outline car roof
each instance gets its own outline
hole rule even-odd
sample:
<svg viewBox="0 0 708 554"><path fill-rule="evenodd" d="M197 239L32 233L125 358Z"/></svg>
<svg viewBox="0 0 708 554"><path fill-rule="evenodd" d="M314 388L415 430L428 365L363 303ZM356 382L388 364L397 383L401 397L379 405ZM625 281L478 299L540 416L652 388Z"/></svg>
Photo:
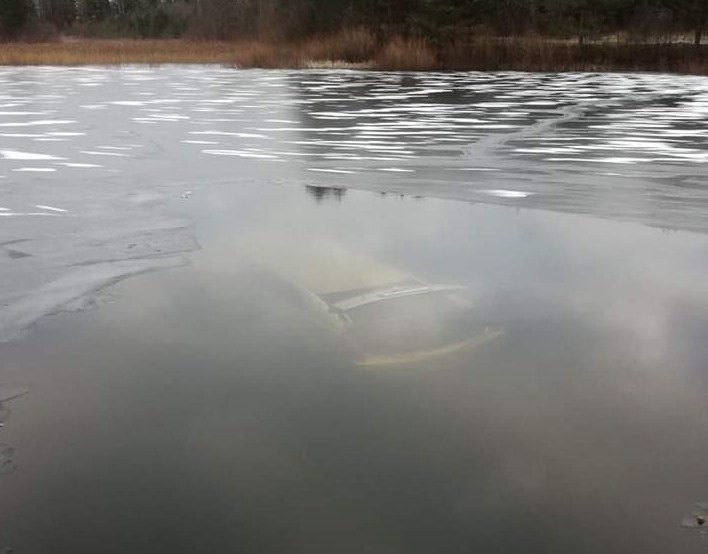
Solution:
<svg viewBox="0 0 708 554"><path fill-rule="evenodd" d="M420 283L409 285L388 287L372 290L344 299L332 304L333 307L344 312L367 305L388 300L440 292L455 291L465 290L465 287L457 285L427 285Z"/></svg>

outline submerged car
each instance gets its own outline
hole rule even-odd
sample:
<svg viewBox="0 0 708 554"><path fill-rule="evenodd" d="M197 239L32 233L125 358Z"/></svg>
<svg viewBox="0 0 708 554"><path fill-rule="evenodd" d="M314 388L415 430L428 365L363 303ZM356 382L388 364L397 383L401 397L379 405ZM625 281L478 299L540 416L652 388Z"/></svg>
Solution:
<svg viewBox="0 0 708 554"><path fill-rule="evenodd" d="M458 285L428 284L414 280L377 288L329 293L318 295L340 332L343 339L352 352L357 365L369 367L417 363L447 355L480 345L501 336L502 331L488 326L479 320L467 295L467 289Z"/></svg>
<svg viewBox="0 0 708 554"><path fill-rule="evenodd" d="M375 367L422 363L455 354L491 341L502 335L503 329L492 326L482 312L473 304L471 291L466 287L455 284L428 283L393 265L349 250L329 241L293 245L289 248L279 244L275 246L264 241L259 245L261 280L274 278L289 289L289 298L325 328L337 335L356 364L365 367Z"/></svg>
<svg viewBox="0 0 708 554"><path fill-rule="evenodd" d="M502 335L503 329L488 325L476 311L466 287L449 284L427 284L412 277L401 281L354 289L320 291L300 288L309 309L338 334L357 365L365 367L390 366L419 363L450 355L484 344Z"/></svg>

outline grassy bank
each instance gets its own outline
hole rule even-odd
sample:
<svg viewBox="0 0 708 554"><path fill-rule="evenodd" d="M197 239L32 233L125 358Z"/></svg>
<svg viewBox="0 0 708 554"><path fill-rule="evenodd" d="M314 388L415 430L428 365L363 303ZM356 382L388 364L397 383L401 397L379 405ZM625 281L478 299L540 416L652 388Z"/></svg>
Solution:
<svg viewBox="0 0 708 554"><path fill-rule="evenodd" d="M259 41L229 42L172 40L66 40L42 43L0 43L0 65L50 65L200 63L224 64L239 67L281 68L346 67L388 70L517 70L540 71L657 71L708 75L708 45L697 47L687 44L655 44L604 42L581 45L574 41L562 41L531 37L503 39L492 37L480 37L435 48L420 40L397 38L380 42L364 31L350 31L336 36L322 37L289 44Z"/></svg>

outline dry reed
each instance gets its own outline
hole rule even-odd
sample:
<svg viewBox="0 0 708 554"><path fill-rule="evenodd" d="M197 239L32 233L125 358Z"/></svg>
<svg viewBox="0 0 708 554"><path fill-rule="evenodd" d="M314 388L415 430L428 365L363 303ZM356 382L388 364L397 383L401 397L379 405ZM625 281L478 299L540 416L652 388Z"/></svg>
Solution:
<svg viewBox="0 0 708 554"><path fill-rule="evenodd" d="M389 70L513 70L536 71L656 71L701 74L708 74L708 46L699 48L686 44L626 43L608 42L580 45L576 42L552 40L536 37L502 39L495 37L474 37L434 49L423 40L397 37L381 44L366 30L351 30L339 35L319 37L295 43L254 41L232 42L172 40L69 40L46 43L0 43L0 65L119 65L123 64L210 63L241 67L284 68L335 67Z"/></svg>
<svg viewBox="0 0 708 554"><path fill-rule="evenodd" d="M237 44L226 42L189 42L177 40L152 40L148 41L130 40L78 40L70 41L35 43L0 43L0 65L84 65L95 64L100 65L182 63L233 63L238 48Z"/></svg>
<svg viewBox="0 0 708 554"><path fill-rule="evenodd" d="M299 58L313 62L341 62L345 64L357 64L369 62L377 53L379 46L378 42L372 33L365 29L358 28L345 30L337 34L311 38L298 49Z"/></svg>
<svg viewBox="0 0 708 554"><path fill-rule="evenodd" d="M424 40L395 37L386 43L375 59L375 65L377 69L397 71L428 70L438 67L438 62L434 53Z"/></svg>

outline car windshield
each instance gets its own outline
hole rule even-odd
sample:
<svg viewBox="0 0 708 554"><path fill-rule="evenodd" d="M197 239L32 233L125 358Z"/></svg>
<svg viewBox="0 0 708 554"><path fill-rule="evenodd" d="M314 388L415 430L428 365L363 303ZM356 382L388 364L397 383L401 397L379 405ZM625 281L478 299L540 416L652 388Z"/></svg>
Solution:
<svg viewBox="0 0 708 554"><path fill-rule="evenodd" d="M348 330L355 348L368 355L394 355L439 348L468 339L475 330L481 330L484 326L475 324L474 313L469 303L456 292L440 291L385 299L354 308L346 312L351 320Z"/></svg>

